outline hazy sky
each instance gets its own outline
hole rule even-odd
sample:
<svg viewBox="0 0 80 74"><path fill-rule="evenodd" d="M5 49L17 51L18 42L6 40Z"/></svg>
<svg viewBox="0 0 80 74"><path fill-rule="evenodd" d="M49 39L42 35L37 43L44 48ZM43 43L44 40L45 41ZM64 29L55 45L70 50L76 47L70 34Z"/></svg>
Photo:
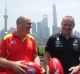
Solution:
<svg viewBox="0 0 80 74"><path fill-rule="evenodd" d="M58 26L60 26L61 18L62 20L63 16L68 15L72 15L75 19L75 21L76 25L74 30L78 30L76 31L80 32L80 28L79 30L80 24L80 0L7 0L7 6L8 12L7 10L8 14L8 29L11 27L16 27L16 20L18 16L28 16L33 20L31 21L35 21L37 22L42 20L43 19L43 15L48 15L48 24L50 28L51 28L53 24L52 23L52 8L53 4L56 4L57 12L57 16ZM3 17L5 12L6 0L0 0L0 30L4 28L4 17Z"/></svg>

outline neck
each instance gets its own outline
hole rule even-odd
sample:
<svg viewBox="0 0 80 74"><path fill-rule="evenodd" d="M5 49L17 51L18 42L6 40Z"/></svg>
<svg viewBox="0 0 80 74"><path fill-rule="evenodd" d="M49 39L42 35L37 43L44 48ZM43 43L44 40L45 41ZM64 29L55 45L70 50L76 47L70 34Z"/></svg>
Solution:
<svg viewBox="0 0 80 74"><path fill-rule="evenodd" d="M66 39L70 39L69 38L71 34L62 34Z"/></svg>
<svg viewBox="0 0 80 74"><path fill-rule="evenodd" d="M24 39L26 35L27 34L23 34L19 32L16 32L16 34L20 39Z"/></svg>

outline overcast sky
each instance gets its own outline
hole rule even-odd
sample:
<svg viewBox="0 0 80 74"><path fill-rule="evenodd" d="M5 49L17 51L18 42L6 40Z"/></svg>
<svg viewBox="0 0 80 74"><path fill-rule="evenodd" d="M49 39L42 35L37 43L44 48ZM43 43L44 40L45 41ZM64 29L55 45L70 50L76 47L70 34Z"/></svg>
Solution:
<svg viewBox="0 0 80 74"><path fill-rule="evenodd" d="M78 30L76 31L80 32L80 28L79 30L80 26L80 0L7 0L7 10L8 14L7 12L8 16L8 29L11 27L16 27L16 20L18 16L29 16L32 20L33 21L37 22L42 20L43 19L43 15L48 15L48 24L50 28L51 28L53 24L52 21L52 15L53 17L52 12L52 8L53 4L56 4L57 12L57 16L58 26L60 26L60 24L61 20L64 16L69 15L73 16L75 19L76 25L74 30ZM6 0L0 0L0 30L4 28L4 17L3 17L5 12Z"/></svg>

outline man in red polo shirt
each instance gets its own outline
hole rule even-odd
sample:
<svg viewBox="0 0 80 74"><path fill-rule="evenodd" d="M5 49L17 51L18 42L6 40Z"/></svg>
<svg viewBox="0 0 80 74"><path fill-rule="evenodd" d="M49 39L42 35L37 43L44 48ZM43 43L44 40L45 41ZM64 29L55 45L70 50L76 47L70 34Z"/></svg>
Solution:
<svg viewBox="0 0 80 74"><path fill-rule="evenodd" d="M31 25L31 21L29 17L26 17L26 18L22 16L18 18L16 22L17 26L17 31L7 35L4 37L1 43L0 56L1 57L0 60L0 66L1 66L6 68L7 74L27 74L25 70L22 68L24 68L28 67L20 63L23 62L34 62L40 66L41 66L40 63L40 62L39 58L37 54L35 41L33 37L29 34L30 32ZM7 59L4 59L5 58Z"/></svg>

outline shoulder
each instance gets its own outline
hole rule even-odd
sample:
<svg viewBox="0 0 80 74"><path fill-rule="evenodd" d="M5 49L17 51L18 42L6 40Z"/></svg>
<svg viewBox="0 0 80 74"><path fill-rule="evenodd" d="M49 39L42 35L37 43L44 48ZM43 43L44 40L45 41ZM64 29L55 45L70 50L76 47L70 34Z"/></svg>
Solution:
<svg viewBox="0 0 80 74"><path fill-rule="evenodd" d="M11 37L12 37L12 33L5 35L3 39L5 40Z"/></svg>
<svg viewBox="0 0 80 74"><path fill-rule="evenodd" d="M34 41L34 37L30 34L28 34L27 37L33 39Z"/></svg>
<svg viewBox="0 0 80 74"><path fill-rule="evenodd" d="M56 33L58 34L51 35L50 38L53 39L54 39L60 36L60 33Z"/></svg>
<svg viewBox="0 0 80 74"><path fill-rule="evenodd" d="M56 39L57 37L58 39L60 34L58 32L57 34L51 35L48 40L48 42L52 42L53 43Z"/></svg>
<svg viewBox="0 0 80 74"><path fill-rule="evenodd" d="M80 37L79 37L75 35L73 35L74 42L77 42L80 46Z"/></svg>
<svg viewBox="0 0 80 74"><path fill-rule="evenodd" d="M73 39L74 37L75 39L80 41L80 37L79 37L75 35L73 35Z"/></svg>

